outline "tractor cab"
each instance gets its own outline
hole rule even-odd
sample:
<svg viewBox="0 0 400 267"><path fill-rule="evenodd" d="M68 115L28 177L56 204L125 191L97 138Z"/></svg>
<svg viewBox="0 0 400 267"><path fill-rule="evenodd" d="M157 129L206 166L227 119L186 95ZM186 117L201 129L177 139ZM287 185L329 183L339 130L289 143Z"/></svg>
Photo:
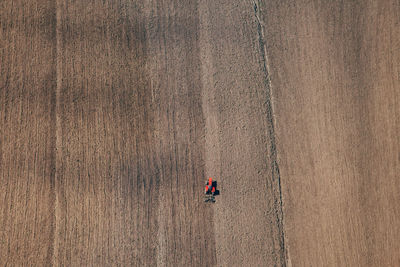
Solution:
<svg viewBox="0 0 400 267"><path fill-rule="evenodd" d="M215 196L219 194L219 190L217 190L217 182L215 181L210 177L206 182L205 185L205 202L215 202Z"/></svg>

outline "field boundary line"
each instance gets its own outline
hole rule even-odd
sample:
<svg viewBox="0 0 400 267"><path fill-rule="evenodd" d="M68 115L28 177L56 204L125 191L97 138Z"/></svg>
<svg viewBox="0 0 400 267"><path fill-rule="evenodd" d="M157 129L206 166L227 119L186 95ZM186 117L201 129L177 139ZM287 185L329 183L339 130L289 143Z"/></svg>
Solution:
<svg viewBox="0 0 400 267"><path fill-rule="evenodd" d="M267 126L269 141L269 158L271 166L272 190L279 195L277 197L274 193L274 210L276 218L276 223L278 228L279 242L279 252L280 262L282 266L287 266L287 250L285 242L284 220L283 205L280 171L277 158L276 139L274 118L273 113L272 92L272 88L269 69L267 51L264 34L264 25L261 19L260 2L259 0L251 0L254 9L254 13L257 21L257 30L260 53L263 72L265 77L264 81L266 92L266 104ZM275 188L276 184L277 182L277 188Z"/></svg>

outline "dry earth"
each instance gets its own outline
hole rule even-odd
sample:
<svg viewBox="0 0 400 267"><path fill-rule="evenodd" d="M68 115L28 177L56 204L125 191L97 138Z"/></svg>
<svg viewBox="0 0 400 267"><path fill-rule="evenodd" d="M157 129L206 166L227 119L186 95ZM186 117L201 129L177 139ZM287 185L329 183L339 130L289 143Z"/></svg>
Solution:
<svg viewBox="0 0 400 267"><path fill-rule="evenodd" d="M377 1L235 1L184 1L16 0L0 2L0 266L7 266L390 266L400 266L400 186L399 182L400 162L400 4L398 0ZM220 193L215 204L203 204L203 182L209 175L217 178Z"/></svg>
<svg viewBox="0 0 400 267"><path fill-rule="evenodd" d="M279 1L279 5L275 3L266 1L261 7L265 28L266 49L268 54L273 95L273 107L276 123L277 149L281 174L285 221L284 225L289 262L296 266L400 266L400 165L400 1L328 1Z"/></svg>

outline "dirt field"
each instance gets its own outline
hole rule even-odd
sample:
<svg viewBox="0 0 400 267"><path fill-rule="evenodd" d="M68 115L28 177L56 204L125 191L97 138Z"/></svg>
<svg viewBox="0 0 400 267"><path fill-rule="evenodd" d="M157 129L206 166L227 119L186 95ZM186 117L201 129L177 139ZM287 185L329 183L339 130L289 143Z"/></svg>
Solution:
<svg viewBox="0 0 400 267"><path fill-rule="evenodd" d="M400 212L400 49L400 1L349 1L330 3L315 1L294 4L290 1L280 1L280 6L268 1L262 6L270 67L277 141L277 147L284 199L286 248L289 262L296 266L400 266L399 220Z"/></svg>
<svg viewBox="0 0 400 267"><path fill-rule="evenodd" d="M398 0L378 1L227 1L184 1L17 0L0 2L0 266L360 266L400 266L400 175L400 4ZM203 183L208 176L216 177L220 193L214 204L203 204Z"/></svg>

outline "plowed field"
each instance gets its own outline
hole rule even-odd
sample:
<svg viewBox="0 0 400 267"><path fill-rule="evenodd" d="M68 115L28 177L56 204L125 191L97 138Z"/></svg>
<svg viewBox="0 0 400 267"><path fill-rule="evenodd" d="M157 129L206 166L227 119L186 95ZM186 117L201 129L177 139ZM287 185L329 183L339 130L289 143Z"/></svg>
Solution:
<svg viewBox="0 0 400 267"><path fill-rule="evenodd" d="M400 4L398 0L378 1L280 1L276 0L248 1L187 1L37 0L0 1L0 266L400 266L400 67ZM203 203L203 186L207 177L215 177L220 191L215 203Z"/></svg>

